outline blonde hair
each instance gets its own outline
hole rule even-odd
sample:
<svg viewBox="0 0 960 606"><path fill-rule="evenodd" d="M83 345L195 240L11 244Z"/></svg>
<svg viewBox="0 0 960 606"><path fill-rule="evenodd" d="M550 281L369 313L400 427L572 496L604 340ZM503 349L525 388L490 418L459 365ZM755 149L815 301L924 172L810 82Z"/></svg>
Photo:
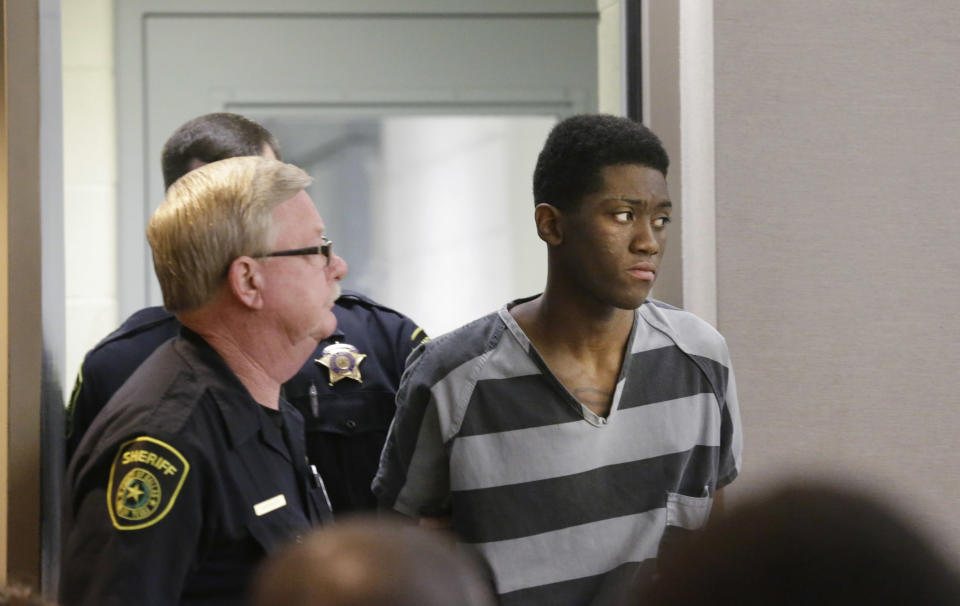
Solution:
<svg viewBox="0 0 960 606"><path fill-rule="evenodd" d="M234 260L243 255L253 256L266 253L272 239L272 211L281 203L289 199L308 186L312 180L304 171L295 166L257 156L248 156L225 159L202 166L184 175L169 188L165 199L155 211L147 227L147 237L153 252L154 267L162 290L165 307L173 313L181 313L200 307L214 297Z"/></svg>

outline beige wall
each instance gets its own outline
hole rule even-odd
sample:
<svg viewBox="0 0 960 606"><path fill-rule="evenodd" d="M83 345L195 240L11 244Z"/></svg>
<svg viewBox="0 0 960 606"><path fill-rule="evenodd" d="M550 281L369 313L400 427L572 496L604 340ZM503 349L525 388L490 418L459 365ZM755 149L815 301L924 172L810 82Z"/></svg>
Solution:
<svg viewBox="0 0 960 606"><path fill-rule="evenodd" d="M734 494L743 494L786 472L837 475L891 492L926 524L936 525L952 550L960 556L960 524L954 514L960 498L960 454L955 437L960 424L960 255L958 247L960 172L960 78L956 75L960 56L960 5L953 0L929 1L920 6L904 0L837 2L830 0L727 0L715 3L716 161L719 326L729 342L737 370L746 435L745 466Z"/></svg>
<svg viewBox="0 0 960 606"><path fill-rule="evenodd" d="M2 243L6 262L0 284L4 291L4 360L0 420L0 464L4 468L0 475L0 551L0 577L36 585L40 581L41 453L40 435L41 369L41 316L40 141L40 25L39 2L35 0L3 3L3 37L4 55L2 133L4 171L8 179L3 179L4 220Z"/></svg>
<svg viewBox="0 0 960 606"><path fill-rule="evenodd" d="M7 497L9 456L8 455L9 399L8 369L9 359L9 321L9 268L8 210L9 196L8 184L7 85L6 65L7 61L7 44L0 41L0 372L0 435L0 584L5 584L7 580L8 506ZM4 41L7 39L6 0L0 0L0 35Z"/></svg>

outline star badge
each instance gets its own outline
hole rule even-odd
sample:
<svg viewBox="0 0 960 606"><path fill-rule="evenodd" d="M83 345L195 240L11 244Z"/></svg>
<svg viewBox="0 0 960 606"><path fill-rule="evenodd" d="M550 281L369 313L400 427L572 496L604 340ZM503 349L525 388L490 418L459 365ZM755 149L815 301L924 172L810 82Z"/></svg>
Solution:
<svg viewBox="0 0 960 606"><path fill-rule="evenodd" d="M329 371L329 382L331 386L343 379L350 378L362 384L362 378L359 367L361 362L368 356L359 352L355 346L344 343L334 343L324 348L321 357L314 360L318 364L327 367Z"/></svg>

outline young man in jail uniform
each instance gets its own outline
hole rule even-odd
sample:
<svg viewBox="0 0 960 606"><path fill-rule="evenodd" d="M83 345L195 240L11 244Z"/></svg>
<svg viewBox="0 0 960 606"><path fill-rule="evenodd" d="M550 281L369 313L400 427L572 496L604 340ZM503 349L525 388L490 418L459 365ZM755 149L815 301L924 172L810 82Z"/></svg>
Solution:
<svg viewBox="0 0 960 606"><path fill-rule="evenodd" d="M486 556L501 604L577 606L614 601L625 580L648 575L660 548L672 533L702 527L722 488L734 480L740 468L741 434L734 379L725 341L709 324L686 312L648 298L664 253L671 206L666 181L668 157L656 135L641 125L613 116L585 115L565 119L553 129L539 157L534 176L535 219L538 236L548 245L548 281L542 295L509 303L499 311L424 345L413 354L398 394L398 409L373 488L383 504L431 525L451 524L460 539Z"/></svg>
<svg viewBox="0 0 960 606"><path fill-rule="evenodd" d="M321 341L337 328L332 309L347 265L327 247L323 221L305 190L312 179L292 165L259 157L240 157L204 165L177 181L151 219L147 233L166 306L183 325L178 336L162 344L126 381L89 428L68 469L64 506L64 535L60 597L63 605L241 604L254 568L268 553L331 517L321 483L307 460L302 416L280 396L281 384L295 374Z"/></svg>

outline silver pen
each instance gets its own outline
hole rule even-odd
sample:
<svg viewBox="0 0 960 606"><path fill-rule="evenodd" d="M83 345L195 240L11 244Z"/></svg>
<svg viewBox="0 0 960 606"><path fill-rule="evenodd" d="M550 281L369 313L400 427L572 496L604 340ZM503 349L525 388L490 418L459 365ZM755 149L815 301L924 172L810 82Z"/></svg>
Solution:
<svg viewBox="0 0 960 606"><path fill-rule="evenodd" d="M318 392L316 387L314 383L311 383L309 388L308 393L310 404L311 411L314 418L319 418L319 409Z"/></svg>

